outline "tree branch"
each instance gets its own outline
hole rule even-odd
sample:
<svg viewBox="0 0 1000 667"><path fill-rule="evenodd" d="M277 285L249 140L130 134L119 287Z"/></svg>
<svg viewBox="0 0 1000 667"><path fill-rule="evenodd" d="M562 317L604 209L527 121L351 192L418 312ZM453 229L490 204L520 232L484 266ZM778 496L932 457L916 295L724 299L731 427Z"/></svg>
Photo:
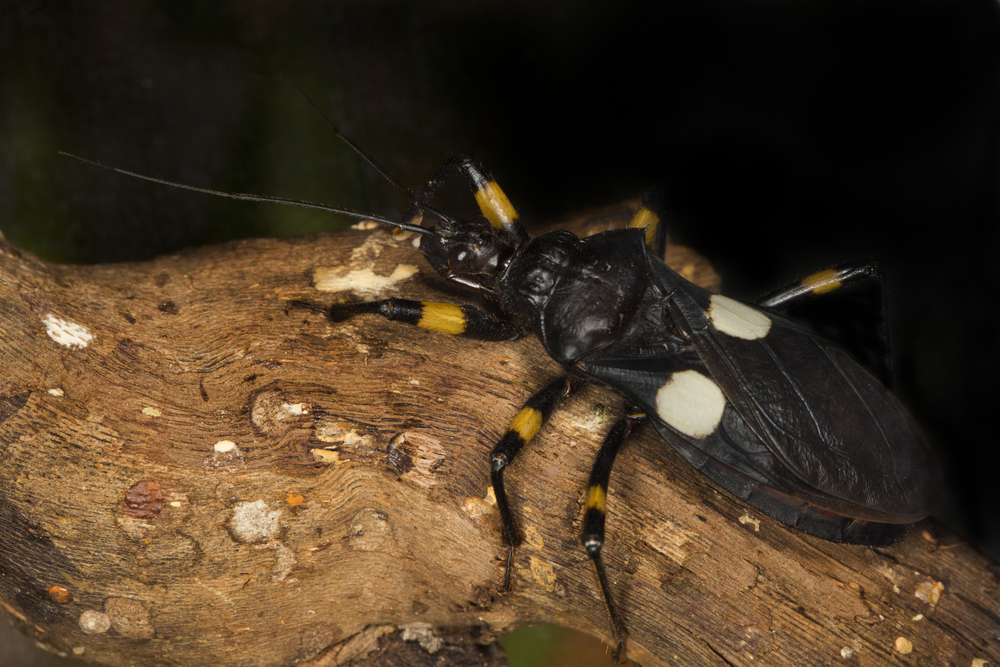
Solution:
<svg viewBox="0 0 1000 667"><path fill-rule="evenodd" d="M453 338L367 316L334 326L314 312L285 309L291 299L322 303L380 293L448 301L408 235L355 228L339 235L234 242L137 264L53 267L5 243L0 244L0 549L0 608L31 636L55 649L108 664L285 665L314 658L317 665L360 664L391 626L432 637L437 628L475 626L481 641L526 624L557 623L607 638L607 620L578 535L587 474L601 438L621 410L618 397L594 386L570 399L508 471L509 488L526 540L516 556L513 591L499 594L504 552L489 487L488 453L526 397L561 371L534 340L489 344ZM883 552L828 543L783 527L730 497L693 470L649 427L621 453L611 484L606 562L631 632L630 656L644 665L887 663L898 657L920 664L1000 662L1000 568L932 522L923 523L899 544ZM703 283L715 274L684 249L674 249L672 264ZM606 210L590 218L588 230L613 223Z"/></svg>

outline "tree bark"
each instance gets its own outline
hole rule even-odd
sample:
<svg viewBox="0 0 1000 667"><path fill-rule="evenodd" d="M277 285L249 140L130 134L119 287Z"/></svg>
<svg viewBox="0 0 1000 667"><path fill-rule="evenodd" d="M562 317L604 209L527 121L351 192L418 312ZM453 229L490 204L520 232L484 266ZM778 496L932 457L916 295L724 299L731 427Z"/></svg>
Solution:
<svg viewBox="0 0 1000 667"><path fill-rule="evenodd" d="M589 467L603 436L622 409L615 393L592 386L569 399L508 470L508 488L526 541L516 553L513 590L499 593L505 555L488 476L488 453L526 398L561 371L533 338L511 343L476 342L366 316L335 326L313 311L286 308L295 299L319 303L381 295L454 301L420 256L411 236L362 224L338 235L231 242L137 264L56 267L0 242L0 551L0 607L26 633L57 651L112 665L287 665L313 659L316 665L360 664L396 628L431 650L439 628L473 627L481 645L518 626L554 622L608 638L608 621L578 534ZM883 551L829 543L784 527L734 499L689 467L649 426L625 446L612 477L606 561L631 633L629 657L644 665L955 664L1000 664L1000 568L931 520ZM669 260L684 274L703 284L716 279L710 268L688 250L673 248ZM569 225L576 231L607 227L621 214L616 208Z"/></svg>

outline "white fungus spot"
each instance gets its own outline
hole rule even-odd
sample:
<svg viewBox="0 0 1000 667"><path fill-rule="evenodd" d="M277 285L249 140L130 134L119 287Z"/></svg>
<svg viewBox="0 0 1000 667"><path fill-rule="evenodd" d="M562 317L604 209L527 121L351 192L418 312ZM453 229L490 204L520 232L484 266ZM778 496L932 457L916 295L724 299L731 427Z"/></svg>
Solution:
<svg viewBox="0 0 1000 667"><path fill-rule="evenodd" d="M771 325L771 320L763 313L740 302L721 295L712 295L708 315L717 330L728 335L742 339L751 340L762 338L769 332Z"/></svg>
<svg viewBox="0 0 1000 667"><path fill-rule="evenodd" d="M657 415L670 426L681 433L697 439L703 438L714 432L721 420L726 403L723 393L715 382L695 370L684 370L672 374L668 381L657 391L656 404Z"/></svg>
<svg viewBox="0 0 1000 667"><path fill-rule="evenodd" d="M319 267L314 272L314 283L317 290L329 292L352 291L361 294L376 294L401 281L410 278L418 272L418 266L400 263L389 276L379 276L370 268L350 271L344 275L342 267Z"/></svg>
<svg viewBox="0 0 1000 667"><path fill-rule="evenodd" d="M46 326L46 332L49 337L56 342L62 345L73 348L82 348L87 347L88 343L93 339L93 336L86 327L60 319L51 314L47 314L43 322Z"/></svg>
<svg viewBox="0 0 1000 667"><path fill-rule="evenodd" d="M843 647L840 652L842 659L847 659L851 658L855 651L850 647Z"/></svg>
<svg viewBox="0 0 1000 667"><path fill-rule="evenodd" d="M182 503L179 501L172 501L168 504L172 507L177 508L182 506Z"/></svg>
<svg viewBox="0 0 1000 667"><path fill-rule="evenodd" d="M110 629L112 624L111 619L107 614L94 610L87 610L82 613L79 619L79 624L82 630L88 634L100 634L105 632Z"/></svg>
<svg viewBox="0 0 1000 667"><path fill-rule="evenodd" d="M47 393L53 396L58 397L64 397L64 391L60 388L52 388L54 389L49 389Z"/></svg>
<svg viewBox="0 0 1000 667"><path fill-rule="evenodd" d="M148 406L143 408L141 412L145 415L151 417L158 417L162 416L161 411L154 407Z"/></svg>
<svg viewBox="0 0 1000 667"><path fill-rule="evenodd" d="M309 406L305 403L297 403L293 404L289 403L281 403L281 409L289 415L298 416L308 414Z"/></svg>
<svg viewBox="0 0 1000 667"><path fill-rule="evenodd" d="M252 502L245 502L237 504L229 523L233 534L240 542L261 542L276 538L280 529L280 520L281 512L277 510L271 511L263 500L259 500Z"/></svg>
<svg viewBox="0 0 1000 667"><path fill-rule="evenodd" d="M421 647L429 653L434 654L443 647L443 640L434 635L433 626L427 623L423 623L417 622L401 626L403 641L417 641Z"/></svg>
<svg viewBox="0 0 1000 667"><path fill-rule="evenodd" d="M229 453L237 450L237 446L234 442L226 440L222 440L214 444L213 448L216 453Z"/></svg>

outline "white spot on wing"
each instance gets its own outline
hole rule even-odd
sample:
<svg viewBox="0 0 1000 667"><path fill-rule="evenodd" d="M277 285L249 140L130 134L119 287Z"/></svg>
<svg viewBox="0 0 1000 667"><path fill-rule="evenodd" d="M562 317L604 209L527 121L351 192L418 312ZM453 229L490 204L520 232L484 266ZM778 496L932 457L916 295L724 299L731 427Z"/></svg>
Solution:
<svg viewBox="0 0 1000 667"><path fill-rule="evenodd" d="M715 382L695 370L687 370L673 373L666 383L658 390L656 397L656 408L658 416L670 426L679 432L694 438L703 438L714 432L721 420L726 403L723 393Z"/></svg>
<svg viewBox="0 0 1000 667"><path fill-rule="evenodd" d="M762 338L768 333L771 326L771 320L763 313L737 301L721 295L712 295L708 315L717 330L728 335L742 339L751 340Z"/></svg>
<svg viewBox="0 0 1000 667"><path fill-rule="evenodd" d="M93 336L86 327L60 319L51 314L47 314L43 322L46 326L46 332L49 337L56 342L64 346L82 348L86 347L93 338Z"/></svg>

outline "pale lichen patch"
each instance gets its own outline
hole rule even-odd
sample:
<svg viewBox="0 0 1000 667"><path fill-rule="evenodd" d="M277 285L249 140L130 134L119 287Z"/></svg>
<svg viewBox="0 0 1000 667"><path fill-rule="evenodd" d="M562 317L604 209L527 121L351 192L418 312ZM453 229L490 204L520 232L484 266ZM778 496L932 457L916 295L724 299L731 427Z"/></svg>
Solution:
<svg viewBox="0 0 1000 667"><path fill-rule="evenodd" d="M290 573L297 562L294 552L284 544L275 540L257 548L267 548L275 550L277 555L276 562L272 569L272 580L276 582L283 582Z"/></svg>
<svg viewBox="0 0 1000 667"><path fill-rule="evenodd" d="M913 645L911 641L903 636L900 636L895 639L894 646L895 651L902 655L907 655L913 651Z"/></svg>
<svg viewBox="0 0 1000 667"><path fill-rule="evenodd" d="M364 427L359 425L330 418L321 418L316 426L315 435L321 441L358 449L374 449L374 444L372 438L364 432Z"/></svg>
<svg viewBox="0 0 1000 667"><path fill-rule="evenodd" d="M434 635L433 628L430 624L417 622L405 625L400 628L402 632L401 637L404 641L417 641L421 647L430 654L434 654L443 647L443 640Z"/></svg>
<svg viewBox="0 0 1000 667"><path fill-rule="evenodd" d="M375 295L387 289L397 283L410 278L419 271L417 265L399 264L388 277L378 275L370 268L345 271L344 267L318 267L314 270L313 281L317 290L327 292L335 292L350 291L363 295Z"/></svg>
<svg viewBox="0 0 1000 667"><path fill-rule="evenodd" d="M47 335L58 344L73 348L85 348L94 337L85 326L63 320L49 313L42 321L45 325Z"/></svg>
<svg viewBox="0 0 1000 667"><path fill-rule="evenodd" d="M529 559L529 565L532 576L535 581L549 592L554 592L557 578L552 565L532 555Z"/></svg>
<svg viewBox="0 0 1000 667"><path fill-rule="evenodd" d="M306 403L281 403L281 409L290 416L301 416L309 413L309 405Z"/></svg>
<svg viewBox="0 0 1000 667"><path fill-rule="evenodd" d="M526 544L539 551L541 551L544 547L544 542L542 537L538 531L534 526L529 526L525 531L525 540Z"/></svg>
<svg viewBox="0 0 1000 667"><path fill-rule="evenodd" d="M281 510L270 510L264 500L258 500L253 502L243 502L236 505L228 525L231 533L235 540L248 543L263 542L277 538L280 528Z"/></svg>
<svg viewBox="0 0 1000 667"><path fill-rule="evenodd" d="M157 418L162 416L162 412L158 408L150 406L142 407L141 413L149 417Z"/></svg>
<svg viewBox="0 0 1000 667"><path fill-rule="evenodd" d="M102 612L94 610L86 610L81 615L79 619L79 626L86 634L101 634L108 631L112 625L111 618L106 614Z"/></svg>
<svg viewBox="0 0 1000 667"><path fill-rule="evenodd" d="M53 388L49 389L47 393L55 397L64 397L64 391L60 388Z"/></svg>

